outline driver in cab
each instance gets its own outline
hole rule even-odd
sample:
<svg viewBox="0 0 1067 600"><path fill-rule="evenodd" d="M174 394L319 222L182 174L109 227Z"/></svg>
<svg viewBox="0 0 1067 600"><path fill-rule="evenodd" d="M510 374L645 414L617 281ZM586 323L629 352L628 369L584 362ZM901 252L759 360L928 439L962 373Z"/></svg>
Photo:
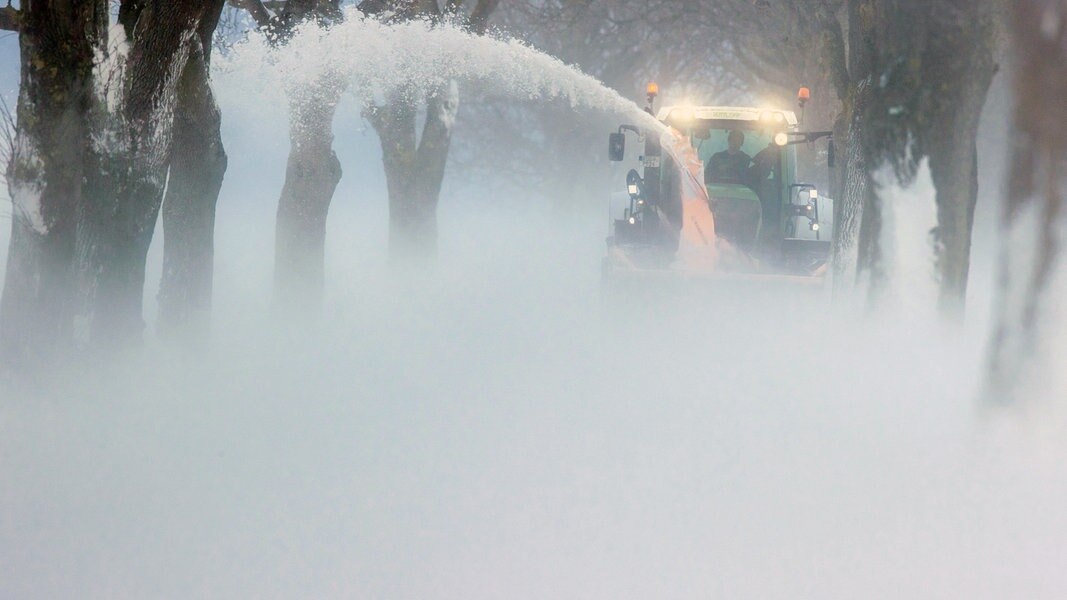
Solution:
<svg viewBox="0 0 1067 600"><path fill-rule="evenodd" d="M728 136L728 149L715 154L709 159L705 173L705 183L725 183L742 184L746 182L752 160L750 156L741 150L745 140L745 136L740 130L732 130Z"/></svg>

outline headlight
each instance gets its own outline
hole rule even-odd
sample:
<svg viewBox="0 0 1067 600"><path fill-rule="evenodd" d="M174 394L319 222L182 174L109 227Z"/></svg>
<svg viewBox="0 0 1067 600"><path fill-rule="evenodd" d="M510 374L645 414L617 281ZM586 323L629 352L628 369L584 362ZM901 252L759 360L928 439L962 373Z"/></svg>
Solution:
<svg viewBox="0 0 1067 600"><path fill-rule="evenodd" d="M809 192L809 197L814 200L816 200L819 198L819 194L817 189L811 189Z"/></svg>
<svg viewBox="0 0 1067 600"><path fill-rule="evenodd" d="M776 134L774 138L774 143L778 146L783 147L787 145L789 140L788 134L784 132L779 132L781 133Z"/></svg>
<svg viewBox="0 0 1067 600"><path fill-rule="evenodd" d="M696 119L695 111L690 108L683 108L672 111L671 116L672 121L682 124L691 124Z"/></svg>
<svg viewBox="0 0 1067 600"><path fill-rule="evenodd" d="M636 169L631 169L627 175L627 191L631 198L632 199L638 199L642 194L642 180Z"/></svg>

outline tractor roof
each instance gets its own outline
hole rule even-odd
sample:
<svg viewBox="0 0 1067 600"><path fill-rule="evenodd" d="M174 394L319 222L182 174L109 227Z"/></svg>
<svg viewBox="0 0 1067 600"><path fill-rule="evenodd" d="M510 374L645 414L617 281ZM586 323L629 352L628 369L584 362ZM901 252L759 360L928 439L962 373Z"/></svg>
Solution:
<svg viewBox="0 0 1067 600"><path fill-rule="evenodd" d="M702 106L691 106L676 105L661 107L656 116L657 120L663 122L667 121L673 111L680 110L692 110L696 119L704 120L737 121L759 121L763 115L770 113L771 115L780 114L789 127L795 127L799 124L795 112L790 111L752 107Z"/></svg>

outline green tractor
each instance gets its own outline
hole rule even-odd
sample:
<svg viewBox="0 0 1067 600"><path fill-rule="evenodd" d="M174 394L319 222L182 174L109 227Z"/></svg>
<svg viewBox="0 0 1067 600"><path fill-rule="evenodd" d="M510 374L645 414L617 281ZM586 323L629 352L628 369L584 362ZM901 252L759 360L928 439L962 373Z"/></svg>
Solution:
<svg viewBox="0 0 1067 600"><path fill-rule="evenodd" d="M609 275L655 271L702 271L717 277L723 274L788 277L821 281L829 263L832 231L832 200L820 195L815 185L798 181L796 147L828 138L827 165L834 167L834 149L830 131L802 132L794 111L741 107L701 106L664 106L655 113L656 120L669 128L670 135L625 124L608 140L611 161L624 161L627 131L639 136L644 145L640 159L643 171L631 170L627 178L628 198L622 198L621 214L614 213L604 272ZM718 256L718 260L683 264L686 227L697 225L695 238ZM657 91L650 86L649 114ZM801 104L807 101L806 90L801 90Z"/></svg>

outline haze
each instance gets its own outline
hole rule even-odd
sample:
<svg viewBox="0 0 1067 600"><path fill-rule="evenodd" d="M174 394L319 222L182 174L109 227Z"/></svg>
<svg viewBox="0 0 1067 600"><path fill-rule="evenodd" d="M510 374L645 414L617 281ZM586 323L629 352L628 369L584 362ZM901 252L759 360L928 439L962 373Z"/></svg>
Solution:
<svg viewBox="0 0 1067 600"><path fill-rule="evenodd" d="M616 166L596 155L563 176L611 184L600 195L547 193L523 173L554 168L551 155L521 164L496 150L447 172L441 201L439 258L431 268L392 268L387 255L388 213L379 146L351 91L342 98L335 124L335 146L344 174L329 211L324 315L311 323L277 318L271 311L275 213L289 149L287 108L267 83L252 81L238 51L236 62L216 61L214 79L230 161L218 207L212 344L205 351L190 352L147 337L145 347L111 360L64 368L36 381L0 380L0 592L2 598L841 598L1061 598L1067 585L1063 398L1067 389L1054 348L1043 354L1022 403L1005 406L983 401L1009 100L999 74L980 131L981 190L967 317L948 325L914 298L933 289L927 244L901 241L891 256L901 285L872 313L863 299L771 288L658 290L621 299L601 291L609 193L620 191L631 162ZM482 83L463 87L462 124L486 97L530 109L547 102L567 118L556 126L596 145L627 115L590 103L532 97L523 86ZM889 226L922 230L934 204L928 174L891 195L914 206ZM149 255L146 320L151 333L161 269L161 230ZM455 145L476 158L484 134L457 127ZM515 138L516 156L538 155L538 138ZM12 40L1 41L4 66L18 61ZM0 226L0 265L6 264L9 228Z"/></svg>

